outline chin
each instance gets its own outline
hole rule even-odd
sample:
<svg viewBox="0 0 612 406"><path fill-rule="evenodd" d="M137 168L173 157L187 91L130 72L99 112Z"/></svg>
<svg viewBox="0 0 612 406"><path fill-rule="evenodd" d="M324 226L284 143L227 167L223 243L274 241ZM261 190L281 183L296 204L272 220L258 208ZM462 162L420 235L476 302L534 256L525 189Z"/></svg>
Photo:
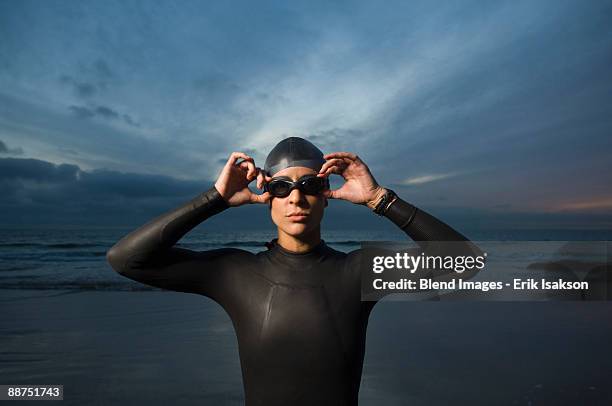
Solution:
<svg viewBox="0 0 612 406"><path fill-rule="evenodd" d="M293 236L298 237L304 234L308 231L308 227L307 224L299 223L289 224L283 231L288 234Z"/></svg>
<svg viewBox="0 0 612 406"><path fill-rule="evenodd" d="M282 229L286 234L291 235L295 237L299 237L306 234L315 228L316 228L316 225L309 224L305 223L292 223L287 225Z"/></svg>

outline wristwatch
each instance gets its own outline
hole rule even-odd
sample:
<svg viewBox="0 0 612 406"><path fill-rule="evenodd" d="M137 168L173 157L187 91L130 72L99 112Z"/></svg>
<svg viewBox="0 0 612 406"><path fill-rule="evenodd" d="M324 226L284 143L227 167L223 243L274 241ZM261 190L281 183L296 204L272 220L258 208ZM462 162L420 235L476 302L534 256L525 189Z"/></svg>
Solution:
<svg viewBox="0 0 612 406"><path fill-rule="evenodd" d="M386 189L386 192L373 210L375 214L381 216L385 214L389 207L398 197L396 193L390 189Z"/></svg>

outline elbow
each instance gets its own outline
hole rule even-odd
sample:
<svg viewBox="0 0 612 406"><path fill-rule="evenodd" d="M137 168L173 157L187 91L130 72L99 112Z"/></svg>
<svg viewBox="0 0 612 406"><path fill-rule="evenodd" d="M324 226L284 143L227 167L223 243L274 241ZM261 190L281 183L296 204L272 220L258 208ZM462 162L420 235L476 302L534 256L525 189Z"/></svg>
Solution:
<svg viewBox="0 0 612 406"><path fill-rule="evenodd" d="M109 249L106 253L106 260L113 270L120 274L125 274L125 264L124 255L121 254L121 250L115 245Z"/></svg>
<svg viewBox="0 0 612 406"><path fill-rule="evenodd" d="M470 241L467 241L468 247L469 252L470 250L470 255L474 257L486 257L486 252L482 250L479 246L474 243Z"/></svg>

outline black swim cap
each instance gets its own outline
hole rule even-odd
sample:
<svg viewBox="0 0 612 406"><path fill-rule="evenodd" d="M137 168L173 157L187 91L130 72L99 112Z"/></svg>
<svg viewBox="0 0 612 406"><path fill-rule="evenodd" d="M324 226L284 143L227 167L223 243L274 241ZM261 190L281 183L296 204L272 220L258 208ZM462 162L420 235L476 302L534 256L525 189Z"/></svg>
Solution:
<svg viewBox="0 0 612 406"><path fill-rule="evenodd" d="M268 155L265 163L264 170L268 176L272 176L276 173L286 168L299 166L306 167L319 171L322 166L325 162L322 151L309 141L299 137L289 137L279 142Z"/></svg>

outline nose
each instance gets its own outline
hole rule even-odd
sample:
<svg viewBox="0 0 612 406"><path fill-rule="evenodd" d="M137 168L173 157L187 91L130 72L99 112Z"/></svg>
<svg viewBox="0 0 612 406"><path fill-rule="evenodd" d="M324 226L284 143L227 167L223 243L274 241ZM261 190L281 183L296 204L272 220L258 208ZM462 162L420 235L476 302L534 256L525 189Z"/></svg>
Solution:
<svg viewBox="0 0 612 406"><path fill-rule="evenodd" d="M304 197L304 193L298 188L294 188L290 193L288 197L289 201L289 203L296 204L300 202Z"/></svg>

